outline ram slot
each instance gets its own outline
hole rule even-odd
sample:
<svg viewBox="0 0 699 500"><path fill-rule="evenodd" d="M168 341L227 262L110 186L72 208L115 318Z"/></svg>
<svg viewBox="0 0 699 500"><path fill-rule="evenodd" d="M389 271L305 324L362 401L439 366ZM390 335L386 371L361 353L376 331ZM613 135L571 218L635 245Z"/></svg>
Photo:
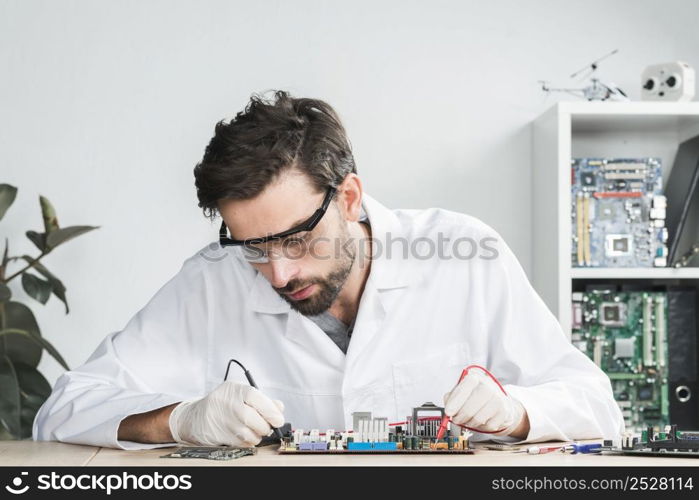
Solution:
<svg viewBox="0 0 699 500"><path fill-rule="evenodd" d="M644 171L648 169L647 165L643 163L633 163L611 162L613 163L608 163L602 166L602 169L606 171L625 170L642 170Z"/></svg>
<svg viewBox="0 0 699 500"><path fill-rule="evenodd" d="M665 346L666 334L665 311L665 297L661 295L655 297L655 347L656 363L659 368L664 368L666 365L666 355Z"/></svg>
<svg viewBox="0 0 699 500"><path fill-rule="evenodd" d="M585 193L583 201L583 236L584 256L584 260L586 265L591 265L590 231L589 220L590 198L588 193Z"/></svg>
<svg viewBox="0 0 699 500"><path fill-rule="evenodd" d="M605 179L610 180L619 180L640 179L645 179L646 175L646 172L606 172L605 175Z"/></svg>
<svg viewBox="0 0 699 500"><path fill-rule="evenodd" d="M653 349L652 324L651 315L652 317L652 297L644 294L643 299L643 362L645 366L651 366L654 364Z"/></svg>
<svg viewBox="0 0 699 500"><path fill-rule="evenodd" d="M576 198L576 224L577 246L577 258L578 266L584 266L584 251L583 222L583 208L582 193L578 191Z"/></svg>
<svg viewBox="0 0 699 500"><path fill-rule="evenodd" d="M602 361L603 349L604 339L600 337L594 338L593 357L593 361L598 367L602 367Z"/></svg>

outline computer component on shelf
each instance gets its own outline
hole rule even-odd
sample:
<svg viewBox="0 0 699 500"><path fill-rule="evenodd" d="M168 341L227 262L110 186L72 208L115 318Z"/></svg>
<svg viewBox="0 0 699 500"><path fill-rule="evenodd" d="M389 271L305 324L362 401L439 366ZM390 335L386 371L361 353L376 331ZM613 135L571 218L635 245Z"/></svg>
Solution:
<svg viewBox="0 0 699 500"><path fill-rule="evenodd" d="M448 435L438 440L436 436L444 409L431 403L426 403L414 409L404 422L389 423L387 417L373 417L371 412L353 412L353 430L339 431L329 429L322 433L317 429L310 430L296 429L287 433L281 441L279 452L283 454L351 454L355 453L366 454L394 453L399 454L421 453L444 454L469 454L474 452L469 445L470 432L451 423Z"/></svg>
<svg viewBox="0 0 699 500"><path fill-rule="evenodd" d="M669 240L668 262L674 267L697 266L697 261L692 259L695 254L694 249L699 241L699 179L699 135L681 143L676 154L672 170L670 172L665 190L671 203L667 210L667 224Z"/></svg>
<svg viewBox="0 0 699 500"><path fill-rule="evenodd" d="M573 267L665 267L667 263L667 246L668 232L665 226L667 202L662 193L662 177L660 160L655 158L623 158L617 159L595 158L579 158L572 160L571 180L572 260Z"/></svg>
<svg viewBox="0 0 699 500"><path fill-rule="evenodd" d="M661 428L669 422L669 410L667 308L667 294L663 292L619 292L603 289L573 293L572 312L573 325L571 339L574 345L591 358L610 378L615 399L621 409L627 429L639 430L650 425Z"/></svg>
<svg viewBox="0 0 699 500"><path fill-rule="evenodd" d="M689 429L699 429L699 421L699 361L697 317L697 289L691 286L683 285L667 285L668 309L667 314L668 362L669 370L668 374L670 403L670 421L680 428Z"/></svg>

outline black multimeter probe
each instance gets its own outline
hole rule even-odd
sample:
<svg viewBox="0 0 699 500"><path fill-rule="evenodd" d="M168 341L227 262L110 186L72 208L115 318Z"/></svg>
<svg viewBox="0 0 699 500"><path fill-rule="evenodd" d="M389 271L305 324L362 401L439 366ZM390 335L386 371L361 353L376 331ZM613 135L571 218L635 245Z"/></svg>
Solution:
<svg viewBox="0 0 699 500"><path fill-rule="evenodd" d="M238 361L234 359L230 359L228 363L226 371L224 377L224 382L226 381L230 370L231 363L235 363L240 366L243 371L246 378L251 386L259 390L259 389L254 380L250 372ZM276 436L281 440L283 439L283 435L280 429L276 427L272 427L273 431L274 431Z"/></svg>

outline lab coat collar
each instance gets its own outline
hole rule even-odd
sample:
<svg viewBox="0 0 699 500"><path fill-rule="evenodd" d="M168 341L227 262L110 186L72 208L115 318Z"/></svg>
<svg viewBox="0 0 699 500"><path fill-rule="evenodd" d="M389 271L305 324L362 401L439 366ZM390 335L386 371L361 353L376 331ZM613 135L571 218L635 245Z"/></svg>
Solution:
<svg viewBox="0 0 699 500"><path fill-rule="evenodd" d="M404 231L400 221L395 213L364 192L362 202L370 222L373 240L377 241L380 246L380 250L372 260L370 274L368 281L379 291L408 287L413 280L413 274L407 267L400 264L405 262L399 255L387 259L386 245L393 239L404 237ZM291 309L290 305L275 292L269 282L260 272L256 272L250 292L250 299L249 304L252 310L257 312L275 314L288 313Z"/></svg>
<svg viewBox="0 0 699 500"><path fill-rule="evenodd" d="M372 260L370 275L373 282L378 290L384 290L407 287L412 283L415 276L406 266L407 262L399 255L394 255L388 259L387 248L391 241L399 240L407 236L398 217L393 211L387 208L368 194L364 193L362 202L368 216L372 232L372 240L376 242L380 249ZM399 244L396 248L402 248Z"/></svg>

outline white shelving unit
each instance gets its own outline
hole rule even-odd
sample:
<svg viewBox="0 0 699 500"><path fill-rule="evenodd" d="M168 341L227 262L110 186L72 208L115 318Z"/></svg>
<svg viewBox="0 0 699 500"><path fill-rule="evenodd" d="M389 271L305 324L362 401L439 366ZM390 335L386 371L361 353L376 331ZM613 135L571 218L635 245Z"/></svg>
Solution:
<svg viewBox="0 0 699 500"><path fill-rule="evenodd" d="M680 103L668 102L581 102L559 102L533 122L533 268L532 283L545 302L559 320L565 332L570 336L572 290L583 280L633 281L644 280L650 283L686 284L699 287L699 268L641 268L573 268L571 264L571 157L658 157L662 160L663 182L666 183L679 143L699 134L699 102Z"/></svg>
<svg viewBox="0 0 699 500"><path fill-rule="evenodd" d="M603 279L646 280L668 280L691 279L699 279L699 268L694 267L681 269L667 268L622 268L613 270L605 268L573 268L571 272L572 279Z"/></svg>

